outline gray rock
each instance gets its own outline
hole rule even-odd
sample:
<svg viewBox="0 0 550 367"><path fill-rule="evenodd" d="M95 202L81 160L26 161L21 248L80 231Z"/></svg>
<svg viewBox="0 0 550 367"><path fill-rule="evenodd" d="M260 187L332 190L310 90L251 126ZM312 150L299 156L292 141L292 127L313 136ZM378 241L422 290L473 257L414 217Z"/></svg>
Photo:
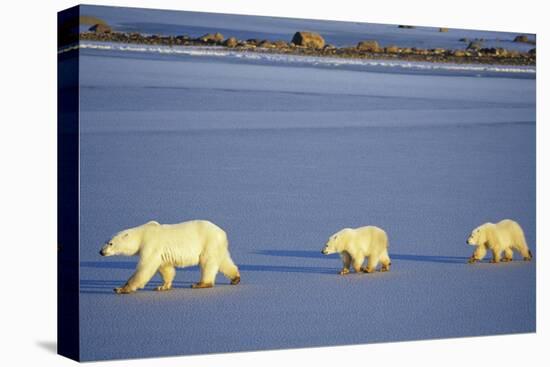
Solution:
<svg viewBox="0 0 550 367"><path fill-rule="evenodd" d="M361 50L375 52L379 51L380 47L377 41L375 40L364 40L366 41L361 41L357 44L356 49Z"/></svg>
<svg viewBox="0 0 550 367"><path fill-rule="evenodd" d="M471 41L467 47L468 50L478 50L482 48L482 46L481 42L473 41L472 42Z"/></svg>
<svg viewBox="0 0 550 367"><path fill-rule="evenodd" d="M111 27L105 24L96 24L89 28L89 32L90 31L97 33L111 33L112 31Z"/></svg>
<svg viewBox="0 0 550 367"><path fill-rule="evenodd" d="M223 44L224 46L232 48L237 46L239 42L238 41L235 37L231 37L227 39L223 42Z"/></svg>
<svg viewBox="0 0 550 367"><path fill-rule="evenodd" d="M273 44L275 48L286 48L290 47L288 43L282 40L276 40L278 41L274 41Z"/></svg>
<svg viewBox="0 0 550 367"><path fill-rule="evenodd" d="M261 41L262 40L256 39L247 39L246 42L247 44L254 45L258 45Z"/></svg>
<svg viewBox="0 0 550 367"><path fill-rule="evenodd" d="M258 45L258 47L267 48L273 48L275 47L273 43L267 40L262 40Z"/></svg>
<svg viewBox="0 0 550 367"><path fill-rule="evenodd" d="M200 39L197 40L203 41L201 42L212 44L219 43L223 42L224 38L224 36L220 33L216 32L218 33L210 34L206 34L198 38Z"/></svg>
<svg viewBox="0 0 550 367"><path fill-rule="evenodd" d="M529 43L530 41L527 35L519 35L514 38L514 42L516 42Z"/></svg>
<svg viewBox="0 0 550 367"><path fill-rule="evenodd" d="M302 46L303 47L319 49L324 47L325 43L323 38L320 34L313 32L296 32L292 38L291 42L298 46Z"/></svg>

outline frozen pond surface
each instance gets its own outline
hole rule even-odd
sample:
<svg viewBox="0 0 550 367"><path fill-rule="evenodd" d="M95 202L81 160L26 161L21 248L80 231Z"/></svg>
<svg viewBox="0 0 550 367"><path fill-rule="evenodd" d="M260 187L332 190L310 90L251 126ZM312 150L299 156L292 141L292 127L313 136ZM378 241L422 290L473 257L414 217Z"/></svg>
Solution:
<svg viewBox="0 0 550 367"><path fill-rule="evenodd" d="M279 64L271 61L237 62L229 58L138 54L101 50L81 50L81 339L81 353L84 360L315 346L493 334L531 332L535 330L535 262L466 265L473 249L464 243L471 229L479 224L510 217L521 223L535 257L535 76L507 73L407 72L385 69ZM234 287L220 275L214 289L193 290L188 287L200 277L198 267L178 271L174 291L158 293L151 289L161 281L157 275L146 289L130 296L116 296L111 289L124 283L134 270L137 258L101 258L97 252L104 241L119 230L154 219L166 224L197 218L212 220L228 232L232 257L241 269L242 283ZM391 273L336 275L342 264L336 255L326 257L319 253L329 235L343 227L377 224L390 234Z"/></svg>

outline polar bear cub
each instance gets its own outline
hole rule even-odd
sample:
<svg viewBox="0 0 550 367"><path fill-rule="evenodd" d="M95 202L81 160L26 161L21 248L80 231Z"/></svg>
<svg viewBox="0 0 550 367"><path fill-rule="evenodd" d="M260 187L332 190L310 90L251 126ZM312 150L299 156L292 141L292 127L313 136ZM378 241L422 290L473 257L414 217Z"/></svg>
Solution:
<svg viewBox="0 0 550 367"><path fill-rule="evenodd" d="M144 287L158 270L163 280L164 284L155 289L161 291L171 289L176 267L199 265L201 269L201 280L191 287L196 288L208 288L214 286L216 276L219 270L231 280L231 284L238 284L240 280L239 270L230 257L226 233L218 226L208 221L202 220L195 220L176 224L160 224L154 220L143 225L121 231L105 244L100 251L101 256L121 255L126 256L140 256L135 272L123 286L113 289L117 293L131 293Z"/></svg>
<svg viewBox="0 0 550 367"><path fill-rule="evenodd" d="M532 260L532 254L527 245L523 230L517 222L509 219L505 219L497 223L485 223L474 229L467 240L467 244L477 247L467 262L474 263L481 260L485 257L487 250L491 250L493 254L493 258L491 262L496 263L503 261L512 261L513 257L513 250L518 251L526 262ZM501 257L504 251L504 258Z"/></svg>
<svg viewBox="0 0 550 367"><path fill-rule="evenodd" d="M343 267L339 274L344 275L350 273L350 265L352 265L356 273L363 272L370 273L375 271L380 262L382 265L380 270L384 272L390 270L391 261L388 252L388 237L385 231L375 226L365 226L356 229L348 228L343 229L331 236L321 252L326 255L335 253L339 253L343 262ZM368 258L367 267L362 267L365 258Z"/></svg>

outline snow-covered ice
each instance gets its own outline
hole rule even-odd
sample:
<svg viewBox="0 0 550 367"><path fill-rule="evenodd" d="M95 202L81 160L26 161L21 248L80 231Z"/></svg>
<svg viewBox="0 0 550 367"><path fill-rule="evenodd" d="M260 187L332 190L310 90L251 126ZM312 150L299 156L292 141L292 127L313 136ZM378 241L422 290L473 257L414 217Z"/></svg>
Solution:
<svg viewBox="0 0 550 367"><path fill-rule="evenodd" d="M511 218L521 223L536 260L535 214L535 74L483 70L409 70L371 65L325 65L222 57L90 49L81 49L80 179L81 185L80 321L82 360L222 352L528 332L535 331L535 262L465 264L473 249L464 243L471 229L483 222ZM197 218L209 219L228 231L232 256L241 269L242 283L234 287L220 275L214 289L192 290L189 285L200 277L198 267L178 271L174 291L159 293L151 289L161 281L157 275L145 290L129 296L115 295L111 289L124 283L133 271L138 258L103 258L97 253L104 241L117 231L152 219L168 224ZM341 228L370 224L380 226L390 234L391 273L336 275L342 264L337 256L323 256L320 251L329 235Z"/></svg>

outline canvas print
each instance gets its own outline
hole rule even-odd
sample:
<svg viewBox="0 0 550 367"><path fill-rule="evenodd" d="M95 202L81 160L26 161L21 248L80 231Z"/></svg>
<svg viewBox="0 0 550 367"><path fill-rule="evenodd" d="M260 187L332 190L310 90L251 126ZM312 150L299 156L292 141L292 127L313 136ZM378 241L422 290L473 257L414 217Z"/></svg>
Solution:
<svg viewBox="0 0 550 367"><path fill-rule="evenodd" d="M81 5L59 13L58 41L59 307L59 354L82 361L312 347L535 332L536 230L535 223L536 35L512 30L505 32L445 28L445 24L425 26L345 22Z"/></svg>

